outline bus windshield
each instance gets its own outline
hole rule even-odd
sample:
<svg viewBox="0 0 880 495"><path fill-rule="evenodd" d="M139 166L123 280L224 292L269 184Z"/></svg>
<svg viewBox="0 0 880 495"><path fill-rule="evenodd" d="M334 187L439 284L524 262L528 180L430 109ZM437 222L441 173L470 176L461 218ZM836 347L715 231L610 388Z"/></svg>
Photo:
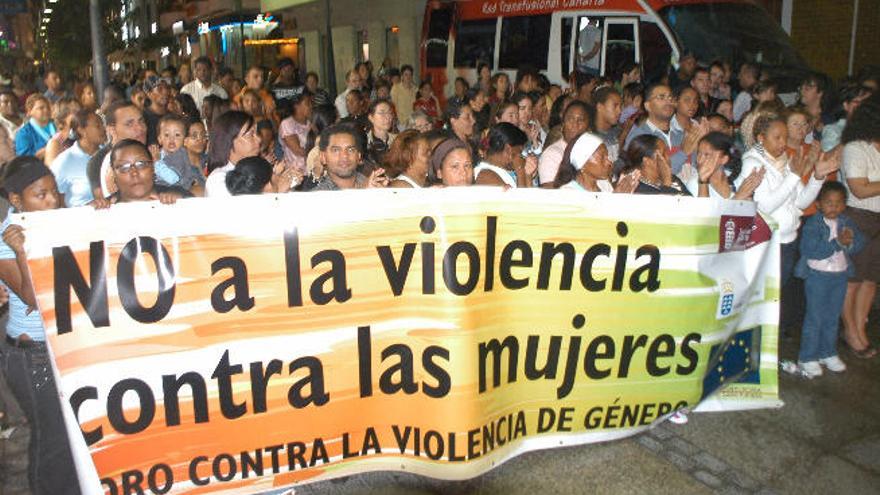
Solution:
<svg viewBox="0 0 880 495"><path fill-rule="evenodd" d="M766 66L797 71L806 70L807 65L792 47L786 34L760 6L744 3L713 3L711 4L697 4L675 5L662 8L659 13L678 39L685 50L693 53L701 61L708 62L718 59L723 59L735 64L746 62L756 62Z"/></svg>

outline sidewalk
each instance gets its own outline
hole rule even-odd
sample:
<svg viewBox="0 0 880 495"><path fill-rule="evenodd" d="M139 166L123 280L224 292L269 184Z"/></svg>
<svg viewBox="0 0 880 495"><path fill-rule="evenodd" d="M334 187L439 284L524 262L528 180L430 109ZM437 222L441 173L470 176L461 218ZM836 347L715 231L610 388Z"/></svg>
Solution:
<svg viewBox="0 0 880 495"><path fill-rule="evenodd" d="M824 493L865 494L880 493L880 357L862 361L845 351L840 352L850 369L841 375L828 375L812 381L780 373L781 398L787 403L782 409L740 412L691 414L688 425L665 423L647 433L620 441L527 453L480 477L462 482L442 482L405 473L376 473L298 487L296 494L443 494L618 493L684 494L699 493L747 494ZM0 495L28 495L26 476L27 427L19 426L9 440L0 440ZM796 339L782 339L781 359L795 359L798 343ZM880 340L876 323L870 332L876 345Z"/></svg>

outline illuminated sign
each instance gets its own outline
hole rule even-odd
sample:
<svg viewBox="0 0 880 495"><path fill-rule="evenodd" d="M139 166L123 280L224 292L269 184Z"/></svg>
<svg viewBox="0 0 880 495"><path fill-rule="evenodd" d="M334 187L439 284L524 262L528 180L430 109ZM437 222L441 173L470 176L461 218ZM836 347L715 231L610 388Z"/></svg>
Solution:
<svg viewBox="0 0 880 495"><path fill-rule="evenodd" d="M284 38L282 39L274 39L252 40L245 40L244 44L247 46L260 45L273 45L294 44L299 42L299 38Z"/></svg>

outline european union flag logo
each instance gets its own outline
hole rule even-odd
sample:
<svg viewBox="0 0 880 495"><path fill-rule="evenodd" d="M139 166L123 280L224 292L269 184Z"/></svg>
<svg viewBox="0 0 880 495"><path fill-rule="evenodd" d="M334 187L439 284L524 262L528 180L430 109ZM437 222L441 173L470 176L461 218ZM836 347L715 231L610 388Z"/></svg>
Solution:
<svg viewBox="0 0 880 495"><path fill-rule="evenodd" d="M710 353L709 368L704 378L702 399L707 397L723 385L736 382L758 384L760 380L759 368L760 360L761 326L735 333L724 343L712 347Z"/></svg>

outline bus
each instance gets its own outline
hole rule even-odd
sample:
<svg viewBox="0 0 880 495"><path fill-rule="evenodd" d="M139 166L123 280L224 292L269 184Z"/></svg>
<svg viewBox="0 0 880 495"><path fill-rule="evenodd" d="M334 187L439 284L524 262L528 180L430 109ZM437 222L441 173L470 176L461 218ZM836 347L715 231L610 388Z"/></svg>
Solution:
<svg viewBox="0 0 880 495"><path fill-rule="evenodd" d="M791 92L809 71L807 65L792 47L788 36L763 7L750 0L427 0L420 49L421 78L430 80L438 97L449 95L456 76L475 82L477 67L485 62L494 72L505 71L513 78L517 69L526 66L544 73L551 83L565 85L569 74L575 70L618 79L622 67L631 62L640 66L643 82L658 80L672 66L677 67L680 56L686 52L693 53L702 64L725 59L736 66L745 61L756 62L767 68L782 90Z"/></svg>

